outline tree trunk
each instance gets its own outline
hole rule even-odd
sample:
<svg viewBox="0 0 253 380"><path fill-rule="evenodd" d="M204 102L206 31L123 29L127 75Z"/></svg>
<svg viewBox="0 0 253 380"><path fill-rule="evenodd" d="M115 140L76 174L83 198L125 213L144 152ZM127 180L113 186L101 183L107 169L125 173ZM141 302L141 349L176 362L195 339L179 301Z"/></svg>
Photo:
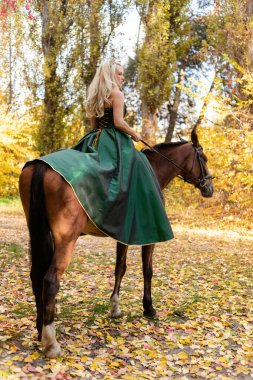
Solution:
<svg viewBox="0 0 253 380"><path fill-rule="evenodd" d="M60 115L59 108L60 101L63 91L63 86L60 78L57 72L59 51L61 51L62 45L66 37L67 32L64 28L64 18L66 15L66 4L63 0L61 10L62 12L58 16L63 18L59 20L55 18L54 9L54 3L50 0L43 0L41 9L42 25L42 49L44 60L43 68L44 80L44 94L42 118L39 133L39 149L41 154L46 154L61 148L64 134L62 119L62 115Z"/></svg>
<svg viewBox="0 0 253 380"><path fill-rule="evenodd" d="M248 63L250 68L252 69L253 67L253 39L252 41L253 33L252 23L253 13L253 0L248 0L246 10L249 21L250 27L250 32L249 30L250 36L248 44L248 53L247 51L248 59Z"/></svg>
<svg viewBox="0 0 253 380"><path fill-rule="evenodd" d="M178 113L179 106L180 104L181 88L177 86L176 89L174 100L172 107L168 107L170 117L169 118L169 124L165 140L165 142L170 142L173 136L173 134L176 124ZM178 85L183 83L185 78L185 72L187 64L187 60L183 60L181 69L180 70L178 81L177 83Z"/></svg>
<svg viewBox="0 0 253 380"><path fill-rule="evenodd" d="M12 44L12 20L10 15L9 26L9 79L8 90L9 88L8 95L8 107L10 108L12 104L13 100L13 88L12 75L13 63Z"/></svg>
<svg viewBox="0 0 253 380"><path fill-rule="evenodd" d="M157 117L157 109L151 109L150 101L147 96L146 88L141 89L141 96L142 118L142 134L143 140L153 146L156 142L156 138L155 134L157 129L158 124ZM152 19L156 11L156 1L152 0L148 2L148 7L146 16L143 16L142 20L145 26L146 30L144 45L146 45L146 49L154 44L154 34L152 28Z"/></svg>
<svg viewBox="0 0 253 380"><path fill-rule="evenodd" d="M45 154L49 153L53 151L55 147L55 137L54 130L55 118L57 107L57 103L58 99L54 90L58 91L57 90L55 85L56 79L56 69L57 65L56 58L56 54L53 53L53 49L55 46L55 36L50 29L50 5L48 0L44 0L42 4L42 50L44 58L44 63L43 67L44 75L44 90L45 92L43 102L43 110L41 124L39 134L39 149L41 154Z"/></svg>
<svg viewBox="0 0 253 380"><path fill-rule="evenodd" d="M247 53L247 63L249 67L250 72L252 72L253 70L253 30L252 26L253 14L253 0L248 0L247 5L247 14L249 21L250 26L249 35L249 39ZM250 114L253 114L253 104L250 104L249 108L250 112ZM253 130L253 126L251 123L251 130Z"/></svg>
<svg viewBox="0 0 253 380"><path fill-rule="evenodd" d="M100 13L102 4L101 0L88 0L87 2L89 10L89 56L88 63L84 65L81 74L82 78L85 88L87 99L87 94L88 88L96 72L101 55L101 17ZM89 132L92 128L90 124L90 120L87 118L85 108L85 100L83 97L81 104L81 110L83 125L85 125L85 132Z"/></svg>
<svg viewBox="0 0 253 380"><path fill-rule="evenodd" d="M150 109L150 108L145 100L142 100L142 136L144 140L145 141L150 144L153 145L156 143L156 139L155 135L157 128L157 110L154 111Z"/></svg>
<svg viewBox="0 0 253 380"><path fill-rule="evenodd" d="M101 53L101 38L100 23L101 25L100 16L101 0L88 0L89 12L89 24L90 46L90 52L88 68L87 82L87 86L90 84L95 74L100 57Z"/></svg>

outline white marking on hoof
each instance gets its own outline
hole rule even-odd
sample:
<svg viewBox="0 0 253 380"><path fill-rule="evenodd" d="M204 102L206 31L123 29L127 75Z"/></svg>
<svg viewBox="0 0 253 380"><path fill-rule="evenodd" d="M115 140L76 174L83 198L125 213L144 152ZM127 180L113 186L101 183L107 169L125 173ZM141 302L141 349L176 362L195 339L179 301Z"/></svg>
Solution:
<svg viewBox="0 0 253 380"><path fill-rule="evenodd" d="M121 311L119 307L119 298L117 294L115 294L110 300L110 304L111 308L109 314L109 316L113 318L117 318L121 316Z"/></svg>
<svg viewBox="0 0 253 380"><path fill-rule="evenodd" d="M56 341L53 345L45 347L43 351L46 357L51 358L56 358L60 356L61 356L61 349L59 343Z"/></svg>
<svg viewBox="0 0 253 380"><path fill-rule="evenodd" d="M42 327L42 345L44 348L44 354L49 358L55 358L61 355L61 349L59 343L56 341L55 336L55 328L54 323Z"/></svg>

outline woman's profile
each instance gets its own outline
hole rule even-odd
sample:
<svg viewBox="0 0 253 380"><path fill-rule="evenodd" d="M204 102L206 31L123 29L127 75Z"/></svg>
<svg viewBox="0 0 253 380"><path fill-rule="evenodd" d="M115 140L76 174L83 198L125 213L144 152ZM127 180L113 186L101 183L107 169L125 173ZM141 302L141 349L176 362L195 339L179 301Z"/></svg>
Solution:
<svg viewBox="0 0 253 380"><path fill-rule="evenodd" d="M164 207L160 188L156 177L145 155L135 149L132 139L137 142L142 137L130 127L124 119L126 110L124 102L124 96L121 89L124 79L124 73L121 65L113 61L107 61L100 65L88 89L86 112L91 121L92 130L87 134L71 149L65 149L39 158L62 176L72 188L76 196L90 220L101 232L127 245L143 245L171 239L173 235Z"/></svg>

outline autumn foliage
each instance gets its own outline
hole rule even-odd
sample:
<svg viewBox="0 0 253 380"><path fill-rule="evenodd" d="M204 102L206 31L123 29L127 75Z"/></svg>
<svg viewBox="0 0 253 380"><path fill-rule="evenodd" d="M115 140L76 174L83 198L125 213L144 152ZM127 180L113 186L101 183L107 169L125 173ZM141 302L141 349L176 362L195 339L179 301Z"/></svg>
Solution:
<svg viewBox="0 0 253 380"><path fill-rule="evenodd" d="M1 132L0 147L1 162L0 171L0 196L10 196L17 195L18 191L18 180L22 167L27 160L34 158L38 155L34 145L34 138L38 125L30 116L24 115L20 115L14 112L12 113L8 112L5 106L0 107L0 134Z"/></svg>
<svg viewBox="0 0 253 380"><path fill-rule="evenodd" d="M250 46L252 8L249 0L238 3L234 0L216 2L212 9L204 2L199 2L197 11L191 6L191 2L186 0L160 1L135 1L82 1L77 4L74 0L67 2L62 1L2 0L0 4L1 24L1 74L0 125L1 131L0 146L3 163L0 169L1 196L16 196L18 175L25 161L50 151L71 146L87 131L88 123L85 113L85 102L87 87L99 62L110 54L117 57L110 44L117 26L122 22L129 5L135 5L140 19L140 29L143 35L137 42L136 57L132 60L131 79L134 88L127 84L126 93L133 93L135 103L130 111L137 123L136 128L142 128L143 136L149 138L144 129L150 123L150 139L163 141L171 138L172 134L180 130L186 137L195 121L199 121L198 132L214 175L215 194L213 200L206 202L200 197L192 197L192 189L177 181L168 188L168 202L190 208L196 204L221 218L232 216L248 220L248 210L252 205L252 123L253 117L252 94L252 54ZM214 84L207 95L195 95L202 91L199 71L203 70ZM196 107L204 101L201 119L197 118ZM215 106L215 116L210 123L206 114Z"/></svg>
<svg viewBox="0 0 253 380"><path fill-rule="evenodd" d="M253 377L252 352L253 330L252 301L253 119L253 0L169 0L0 0L0 236L0 274L1 282L0 305L0 379L50 379L55 380L84 379L166 379L245 380ZM57 359L45 359L35 331L35 308L29 275L28 232L18 196L18 178L26 161L60 148L71 147L89 128L85 110L87 88L99 63L109 57L121 59L128 37L118 38L116 48L112 41L124 19L133 9L137 11L139 25L134 55L126 65L126 86L124 90L127 100L129 123L146 138L154 143L178 138L177 133L188 140L192 128L196 123L200 142L208 159L208 166L213 176L214 194L212 198L203 198L199 190L177 178L165 189L166 210L176 237L171 242L156 245L153 261L154 272L152 295L158 318L149 321L142 317L141 303L143 288L140 252L136 247L129 247L128 267L120 293L123 316L115 321L108 317L110 295L112 290L115 259L115 244L109 239L85 236L79 238L72 261L63 277L57 305L56 331L60 330L63 356Z"/></svg>

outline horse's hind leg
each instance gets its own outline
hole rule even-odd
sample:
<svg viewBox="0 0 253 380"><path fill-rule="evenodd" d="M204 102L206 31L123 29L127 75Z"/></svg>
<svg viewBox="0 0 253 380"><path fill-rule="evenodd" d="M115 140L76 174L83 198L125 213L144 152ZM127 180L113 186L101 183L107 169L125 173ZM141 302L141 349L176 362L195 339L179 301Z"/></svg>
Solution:
<svg viewBox="0 0 253 380"><path fill-rule="evenodd" d="M126 258L128 247L128 246L121 243L117 242L117 253L115 271L115 283L113 292L110 299L110 311L109 313L110 317L116 318L120 316L121 315L121 311L119 307L119 292L122 279L126 271Z"/></svg>
<svg viewBox="0 0 253 380"><path fill-rule="evenodd" d="M43 303L42 299L43 281L43 277L39 277L33 267L32 268L30 273L30 277L32 282L32 287L35 298L36 308L37 313L36 322L36 326L38 333L38 339L40 342L42 334L43 318Z"/></svg>
<svg viewBox="0 0 253 380"><path fill-rule="evenodd" d="M147 245L142 247L142 259L143 265L144 287L144 291L143 304L144 310L143 315L148 318L153 318L156 314L156 312L152 305L151 290L151 283L153 274L152 261L152 257L155 245L153 244L151 245Z"/></svg>
<svg viewBox="0 0 253 380"><path fill-rule="evenodd" d="M50 358L54 358L60 355L61 351L60 346L56 339L55 334L54 318L55 314L55 308L56 296L58 292L62 275L69 264L71 260L74 246L76 239L75 240L69 241L62 240L60 244L56 241L54 241L55 245L55 253L53 259L49 268L44 278L43 291L43 319L42 340L42 344L44 348L44 352L46 356Z"/></svg>

